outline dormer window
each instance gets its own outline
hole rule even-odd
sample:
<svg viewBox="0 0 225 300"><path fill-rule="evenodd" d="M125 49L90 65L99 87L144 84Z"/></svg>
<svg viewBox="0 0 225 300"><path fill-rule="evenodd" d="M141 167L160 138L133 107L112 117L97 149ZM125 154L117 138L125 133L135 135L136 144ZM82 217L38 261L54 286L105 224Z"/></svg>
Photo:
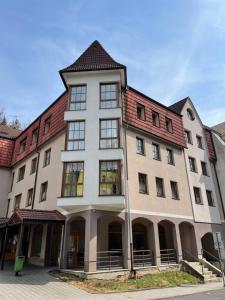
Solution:
<svg viewBox="0 0 225 300"><path fill-rule="evenodd" d="M154 111L152 111L152 122L153 126L158 127L160 127L159 114L158 112Z"/></svg>
<svg viewBox="0 0 225 300"><path fill-rule="evenodd" d="M166 126L166 130L171 133L173 133L173 129L172 120L166 117L165 120Z"/></svg>
<svg viewBox="0 0 225 300"><path fill-rule="evenodd" d="M38 128L35 128L32 133L32 145L37 143L38 135Z"/></svg>
<svg viewBox="0 0 225 300"><path fill-rule="evenodd" d="M137 103L137 118L141 120L145 121L145 106L139 103Z"/></svg>
<svg viewBox="0 0 225 300"><path fill-rule="evenodd" d="M26 148L26 144L27 138L23 139L20 143L19 149L19 153L20 153L24 152Z"/></svg>
<svg viewBox="0 0 225 300"><path fill-rule="evenodd" d="M45 120L44 125L44 134L47 134L49 132L50 128L51 121L51 117L49 117Z"/></svg>
<svg viewBox="0 0 225 300"><path fill-rule="evenodd" d="M193 111L189 108L187 110L187 115L190 120L193 121L195 118Z"/></svg>

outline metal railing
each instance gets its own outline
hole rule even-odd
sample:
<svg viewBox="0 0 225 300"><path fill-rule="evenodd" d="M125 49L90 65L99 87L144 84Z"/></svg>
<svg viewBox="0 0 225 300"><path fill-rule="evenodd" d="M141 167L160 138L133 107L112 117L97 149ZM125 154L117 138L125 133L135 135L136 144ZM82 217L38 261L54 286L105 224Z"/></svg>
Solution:
<svg viewBox="0 0 225 300"><path fill-rule="evenodd" d="M154 262L153 255L153 251L151 250L134 250L133 253L134 266L137 267L141 267L152 266Z"/></svg>
<svg viewBox="0 0 225 300"><path fill-rule="evenodd" d="M67 268L70 269L82 269L84 266L84 254L77 253L73 251L68 251L67 256Z"/></svg>
<svg viewBox="0 0 225 300"><path fill-rule="evenodd" d="M198 262L199 260L198 256L195 255L189 251L182 249L182 252L183 260L187 260L189 262Z"/></svg>
<svg viewBox="0 0 225 300"><path fill-rule="evenodd" d="M211 253L204 249L202 249L202 257L206 259L208 261L213 265L214 265L218 268L223 272L224 272L225 268L224 269L225 261L224 259L221 259L221 261L218 254L218 257L215 256ZM218 253L218 250L217 251Z"/></svg>
<svg viewBox="0 0 225 300"><path fill-rule="evenodd" d="M113 251L101 251L97 252L97 269L100 270L100 269L107 270L118 269L122 269L123 267L123 259L122 250L117 250Z"/></svg>
<svg viewBox="0 0 225 300"><path fill-rule="evenodd" d="M163 265L168 264L176 264L177 262L177 258L176 249L163 249L161 250L160 251L161 264Z"/></svg>

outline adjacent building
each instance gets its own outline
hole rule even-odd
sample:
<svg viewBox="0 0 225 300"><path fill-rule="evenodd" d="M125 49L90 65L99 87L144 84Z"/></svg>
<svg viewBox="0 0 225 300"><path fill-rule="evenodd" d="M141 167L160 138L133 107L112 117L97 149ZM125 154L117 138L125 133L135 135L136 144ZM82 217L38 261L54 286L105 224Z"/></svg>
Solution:
<svg viewBox="0 0 225 300"><path fill-rule="evenodd" d="M125 66L115 61L105 50L98 41L94 41L74 63L59 72L66 91L33 122L23 131L7 140L5 151L0 151L1 201L2 215L0 220L1 240L1 263L3 269L5 261L14 259L17 254L24 255L28 263L83 270L89 272L106 269L129 269L153 266L176 264L183 259L191 260L202 256L202 247L209 253L215 254L213 243L212 232L220 232L224 238L224 210L223 195L225 191L221 189L223 174L219 174L217 167L218 156L213 143L213 132L203 125L191 99L187 98L167 107L131 87L127 83L127 71ZM6 138L0 138L0 147L3 147Z"/></svg>

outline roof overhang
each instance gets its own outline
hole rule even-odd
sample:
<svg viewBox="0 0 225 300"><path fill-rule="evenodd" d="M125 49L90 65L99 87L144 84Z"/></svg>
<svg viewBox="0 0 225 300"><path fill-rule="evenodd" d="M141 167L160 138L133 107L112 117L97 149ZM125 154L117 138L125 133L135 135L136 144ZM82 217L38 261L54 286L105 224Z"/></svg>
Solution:
<svg viewBox="0 0 225 300"><path fill-rule="evenodd" d="M65 222L66 217L58 211L56 210L49 211L45 210L39 210L23 209L19 209L14 212L12 216L8 219L4 218L0 219L0 228L8 226L10 226L22 224L43 224L56 223L60 223L64 224Z"/></svg>

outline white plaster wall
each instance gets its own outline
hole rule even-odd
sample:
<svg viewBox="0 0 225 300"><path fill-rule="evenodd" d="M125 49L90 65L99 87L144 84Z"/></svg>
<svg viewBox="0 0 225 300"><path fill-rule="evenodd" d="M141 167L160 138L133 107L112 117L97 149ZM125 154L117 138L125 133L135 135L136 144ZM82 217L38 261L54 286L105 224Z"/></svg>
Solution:
<svg viewBox="0 0 225 300"><path fill-rule="evenodd" d="M185 155L188 173L188 177L190 186L191 196L194 214L195 222L216 223L221 223L220 216L218 208L218 202L213 181L209 158L208 153L207 146L204 134L204 130L201 122L196 112L189 101L184 105L182 112L183 118L184 129L191 131L193 144L187 144L188 148L185 151ZM201 193L202 197L203 205L199 205L195 203L195 199L193 189L194 186L201 188ZM190 156L196 158L197 173L191 172L188 158ZM215 207L208 206L207 198L206 194L206 190L211 190L215 204ZM205 161L207 164L208 176L202 175L201 161ZM204 149L199 149L197 145L196 135L202 136L203 146ZM193 121L188 118L187 113L187 108L191 108L195 115L195 119Z"/></svg>
<svg viewBox="0 0 225 300"><path fill-rule="evenodd" d="M57 199L61 194L62 177L63 169L63 165L60 159L61 155L61 151L64 149L65 139L65 132L64 132L52 139L47 143L40 149L40 156L36 190L34 205L34 209L53 210L57 208ZM30 208L32 206L26 207L27 195L27 190L34 187L35 175L36 173L30 175L31 163L33 158L37 157L37 153L35 152L29 156L13 168L12 172L15 172L14 182L12 190L7 197L11 200L9 210L8 217L13 213L15 196L22 193L21 205L20 208ZM41 183L46 182L44 181L48 181L47 200L43 202L39 203L40 195L40 189ZM43 168L44 152L51 147L51 158L50 165ZM18 172L19 168L25 164L26 165L25 178L17 183Z"/></svg>
<svg viewBox="0 0 225 300"><path fill-rule="evenodd" d="M225 208L225 143L220 137L220 136L213 132L212 135L215 148L216 152L217 159L216 164L216 170L218 177L218 179L222 196L223 207L224 206ZM221 209L222 211L222 208Z"/></svg>
<svg viewBox="0 0 225 300"><path fill-rule="evenodd" d="M127 146L128 168L128 175L129 181L128 183L131 211L137 214L148 214L169 217L193 219L192 209L188 184L183 150L149 136L143 135L131 130L127 130ZM147 174L148 194L143 194L139 193L139 186L138 173ZM155 177L159 177L164 179L164 183L165 197L157 197ZM140 155L136 153L136 137L144 138L145 155ZM176 200L172 199L170 181L176 181L178 185L179 195L180 199ZM152 143L157 143L160 147L161 160L159 161L153 159L152 147ZM167 163L166 148L173 150L174 159L175 165L171 165Z"/></svg>
<svg viewBox="0 0 225 300"><path fill-rule="evenodd" d="M87 93L86 110L80 111L66 111L64 118L66 121L85 120L85 150L75 151L63 151L61 157L61 161L84 161L84 190L83 197L71 198L72 199L64 198L60 198L58 201L58 205L70 211L75 209L82 204L95 206L99 205L107 208L110 204L114 205L114 198L117 199L114 206L118 206L118 200L119 200L120 205L124 206L124 197L107 196L107 201L105 197L99 196L99 160L121 160L122 164L122 171L123 169L123 157L124 157L122 145L120 149L99 149L99 120L105 118L116 118L120 119L120 129L122 125L122 111L121 107L112 109L100 109L100 83L109 82L116 82L121 83L121 75L120 71L107 71L105 72L96 72L69 74L67 76L67 84L70 85L87 84ZM123 138L120 138L120 142L122 143Z"/></svg>
<svg viewBox="0 0 225 300"><path fill-rule="evenodd" d="M7 168L0 167L0 192L1 190L0 197L0 217L5 217L7 212L8 200L8 195L10 187L11 177L11 170Z"/></svg>

